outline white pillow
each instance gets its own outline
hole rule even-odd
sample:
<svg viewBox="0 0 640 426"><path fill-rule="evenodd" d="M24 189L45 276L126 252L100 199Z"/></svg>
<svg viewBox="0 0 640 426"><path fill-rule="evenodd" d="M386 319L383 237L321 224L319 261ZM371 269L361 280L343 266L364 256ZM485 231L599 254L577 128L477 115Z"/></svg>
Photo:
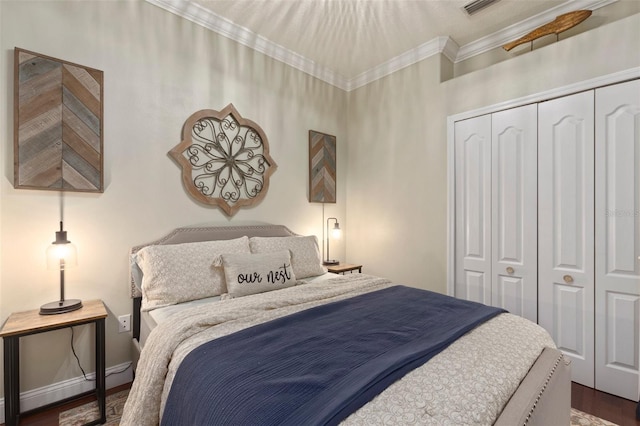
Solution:
<svg viewBox="0 0 640 426"><path fill-rule="evenodd" d="M229 297L233 298L290 287L296 285L296 278L291 265L291 259L289 250L280 251L258 254L221 254L214 263L217 266L223 266Z"/></svg>
<svg viewBox="0 0 640 426"><path fill-rule="evenodd" d="M297 279L302 279L308 277L322 275L328 271L323 267L317 239L315 236L293 236L289 237L254 237L250 238L251 253L264 253L277 251L285 249L291 251L291 260L294 272Z"/></svg>
<svg viewBox="0 0 640 426"><path fill-rule="evenodd" d="M219 295L226 292L223 270L213 267L213 260L222 253L250 253L248 236L236 239L165 245L154 245L143 248L136 255L136 260L143 272L142 283L142 310L146 311L160 307Z"/></svg>

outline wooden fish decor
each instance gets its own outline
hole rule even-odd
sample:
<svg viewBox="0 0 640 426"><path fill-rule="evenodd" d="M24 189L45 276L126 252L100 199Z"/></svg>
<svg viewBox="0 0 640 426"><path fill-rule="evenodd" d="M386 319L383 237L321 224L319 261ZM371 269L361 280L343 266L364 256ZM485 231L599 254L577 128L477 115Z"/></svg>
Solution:
<svg viewBox="0 0 640 426"><path fill-rule="evenodd" d="M592 14L592 10L579 10L557 16L555 20L540 27L534 30L520 38L512 42L506 44L502 47L507 51L508 51L517 46L534 40L547 35L554 34L558 34L567 30L577 25L587 19Z"/></svg>

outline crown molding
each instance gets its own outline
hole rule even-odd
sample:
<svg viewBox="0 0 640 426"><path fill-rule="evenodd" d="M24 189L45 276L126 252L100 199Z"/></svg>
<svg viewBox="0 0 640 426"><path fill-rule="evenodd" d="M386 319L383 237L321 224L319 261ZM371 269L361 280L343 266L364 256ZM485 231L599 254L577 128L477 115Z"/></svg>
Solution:
<svg viewBox="0 0 640 426"><path fill-rule="evenodd" d="M351 91L391 74L403 68L407 67L423 60L429 57L442 53L446 55L451 61L455 58L457 50L457 46L453 40L449 37L442 36L433 39L415 48L393 58L364 72L348 81L347 91Z"/></svg>
<svg viewBox="0 0 640 426"><path fill-rule="evenodd" d="M446 37L446 41L442 48L442 52L451 62L455 62L459 52L460 48L458 44L454 40L449 37Z"/></svg>
<svg viewBox="0 0 640 426"><path fill-rule="evenodd" d="M494 33L469 43L460 47L453 61L457 63L501 46L520 37L541 26L552 21L559 15L577 10L595 10L616 2L620 0L570 0L544 12L505 28Z"/></svg>
<svg viewBox="0 0 640 426"><path fill-rule="evenodd" d="M353 78L349 79L311 60L217 14L189 0L145 0L145 1L191 21L239 43L295 68L347 92L356 89L437 54L442 54L454 63L460 62L499 47L526 34L534 29L551 21L560 14L580 9L596 10L620 0L569 0L563 4L460 47L448 36L437 37L366 71Z"/></svg>
<svg viewBox="0 0 640 426"><path fill-rule="evenodd" d="M260 35L221 16L191 1L179 0L144 0L149 3L159 7L213 31L221 35L284 63L343 90L348 90L348 79L325 67Z"/></svg>

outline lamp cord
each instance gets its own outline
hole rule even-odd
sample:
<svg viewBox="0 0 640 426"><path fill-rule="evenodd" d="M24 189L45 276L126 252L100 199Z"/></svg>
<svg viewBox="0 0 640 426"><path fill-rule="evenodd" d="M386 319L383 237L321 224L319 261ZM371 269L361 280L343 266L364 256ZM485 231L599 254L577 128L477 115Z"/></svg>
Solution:
<svg viewBox="0 0 640 426"><path fill-rule="evenodd" d="M70 326L71 334L71 349L74 356L77 361L78 366L82 372L85 381L95 381L96 379L88 378L80 362L79 358L76 353L74 346L74 328ZM113 371L105 375L105 378L110 376L114 374L119 374L124 372L131 368L132 364L130 362L128 366L118 371Z"/></svg>

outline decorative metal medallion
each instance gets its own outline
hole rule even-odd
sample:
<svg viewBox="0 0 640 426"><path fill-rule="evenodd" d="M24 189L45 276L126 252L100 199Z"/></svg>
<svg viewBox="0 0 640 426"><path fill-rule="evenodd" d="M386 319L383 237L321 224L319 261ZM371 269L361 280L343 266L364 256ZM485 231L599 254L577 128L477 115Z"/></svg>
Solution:
<svg viewBox="0 0 640 426"><path fill-rule="evenodd" d="M218 206L229 216L234 215L240 207L251 206L258 203L266 195L270 176L278 167L269 154L269 147L267 138L260 126L249 120L242 118L233 105L229 105L219 112L214 110L202 110L195 113L186 120L182 132L182 141L169 152L182 168L183 183L191 196L204 203Z"/></svg>

